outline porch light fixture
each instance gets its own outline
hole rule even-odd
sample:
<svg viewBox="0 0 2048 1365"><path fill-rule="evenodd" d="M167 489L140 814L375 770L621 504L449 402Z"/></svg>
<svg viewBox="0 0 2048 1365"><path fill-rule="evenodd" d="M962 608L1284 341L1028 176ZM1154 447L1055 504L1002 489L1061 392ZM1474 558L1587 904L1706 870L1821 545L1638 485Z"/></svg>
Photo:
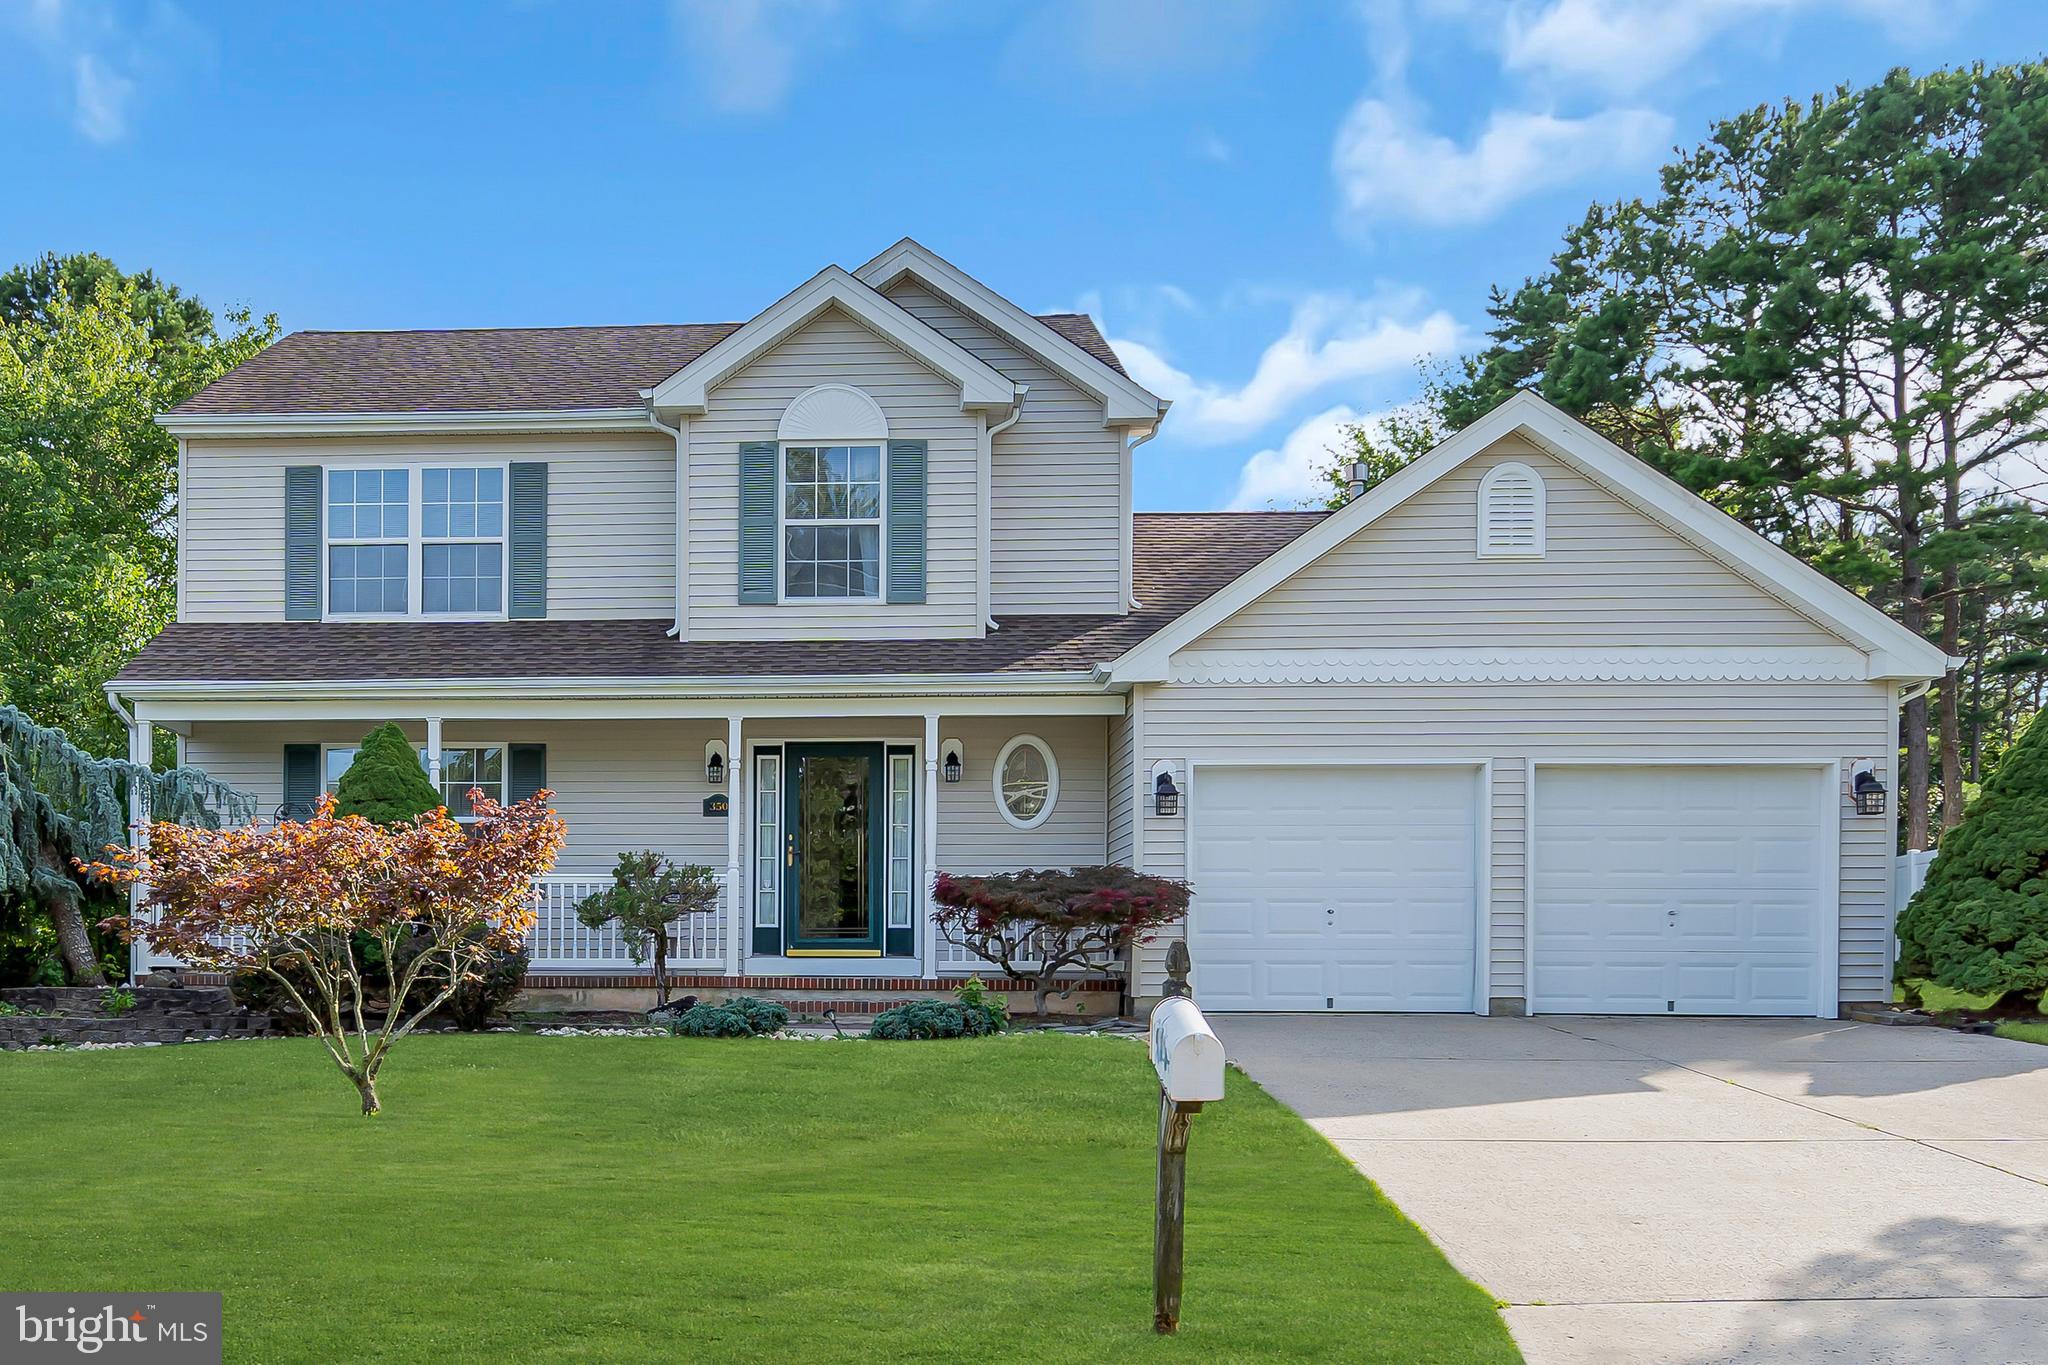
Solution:
<svg viewBox="0 0 2048 1365"><path fill-rule="evenodd" d="M1860 815L1880 815L1886 812L1887 787L1876 775L1873 764L1864 764L1855 770L1852 780L1852 796L1856 813Z"/></svg>
<svg viewBox="0 0 2048 1365"><path fill-rule="evenodd" d="M1174 781L1171 769L1161 768L1155 781L1155 813L1161 816L1173 816L1179 814L1180 804L1180 793Z"/></svg>
<svg viewBox="0 0 2048 1365"><path fill-rule="evenodd" d="M724 742L713 740L706 743L705 775L708 784L715 787L724 785L727 771L727 757Z"/></svg>
<svg viewBox="0 0 2048 1365"><path fill-rule="evenodd" d="M964 747L958 739L949 739L942 742L941 747L940 769L944 781L949 784L956 784L962 781L964 774Z"/></svg>

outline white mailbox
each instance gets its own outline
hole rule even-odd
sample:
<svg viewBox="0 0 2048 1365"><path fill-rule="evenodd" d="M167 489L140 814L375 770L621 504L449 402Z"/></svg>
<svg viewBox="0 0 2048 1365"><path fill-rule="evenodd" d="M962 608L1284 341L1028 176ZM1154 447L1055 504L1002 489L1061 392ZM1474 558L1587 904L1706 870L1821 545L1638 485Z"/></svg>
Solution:
<svg viewBox="0 0 2048 1365"><path fill-rule="evenodd" d="M1156 1005L1150 1020L1151 1055L1166 1098L1176 1104L1220 1101L1224 1096L1224 1047L1192 999L1171 996Z"/></svg>

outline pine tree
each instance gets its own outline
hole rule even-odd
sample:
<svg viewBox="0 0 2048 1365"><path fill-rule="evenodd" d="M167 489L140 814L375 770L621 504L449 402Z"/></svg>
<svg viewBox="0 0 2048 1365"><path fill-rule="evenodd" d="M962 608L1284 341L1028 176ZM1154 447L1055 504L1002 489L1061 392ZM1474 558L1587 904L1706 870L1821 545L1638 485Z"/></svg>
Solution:
<svg viewBox="0 0 2048 1365"><path fill-rule="evenodd" d="M386 722L367 734L354 759L336 785L336 815L358 815L377 824L387 825L408 821L446 804L422 768L418 751L395 722Z"/></svg>

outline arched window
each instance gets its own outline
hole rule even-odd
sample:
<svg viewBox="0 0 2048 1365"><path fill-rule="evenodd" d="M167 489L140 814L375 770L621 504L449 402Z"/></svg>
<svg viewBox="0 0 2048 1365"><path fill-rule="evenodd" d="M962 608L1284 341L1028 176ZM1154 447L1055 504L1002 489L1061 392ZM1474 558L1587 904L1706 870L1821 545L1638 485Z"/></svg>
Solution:
<svg viewBox="0 0 2048 1365"><path fill-rule="evenodd" d="M1534 469L1517 461L1495 465L1480 482L1477 499L1477 553L1480 557L1531 558L1544 556L1546 545L1546 516L1544 483Z"/></svg>
<svg viewBox="0 0 2048 1365"><path fill-rule="evenodd" d="M870 395L847 384L826 384L810 388L791 402L779 422L783 597L787 599L877 599L883 592L884 471L888 429L885 413Z"/></svg>

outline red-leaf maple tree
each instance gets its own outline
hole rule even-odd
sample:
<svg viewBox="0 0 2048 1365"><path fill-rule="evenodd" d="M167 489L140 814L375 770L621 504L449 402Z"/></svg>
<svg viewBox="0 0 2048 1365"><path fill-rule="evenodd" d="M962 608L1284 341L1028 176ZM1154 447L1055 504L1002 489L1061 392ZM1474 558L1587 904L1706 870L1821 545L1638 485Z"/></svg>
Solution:
<svg viewBox="0 0 2048 1365"><path fill-rule="evenodd" d="M535 879L550 870L564 843L565 825L548 804L549 791L505 807L472 790L475 821L466 827L441 808L393 826L337 815L330 795L311 819L218 829L163 823L152 824L145 849L108 848L109 858L85 868L93 876L117 884L139 883L146 889L138 914L105 921L127 940L141 935L195 969L231 973L256 971L275 979L302 1012L336 1064L360 1094L364 1115L380 1113L375 1079L391 1047L480 973L492 954L517 947L536 921ZM387 999L373 1000L369 965L356 936L366 934L392 972ZM422 950L405 959L398 948L417 942ZM407 1014L417 984L425 1003Z"/></svg>
<svg viewBox="0 0 2048 1365"><path fill-rule="evenodd" d="M1148 941L1151 933L1185 917L1192 891L1185 881L1143 874L1124 866L1108 865L983 875L937 873L933 886L934 920L954 941L1001 967L1007 976L1032 983L1034 1012L1042 1017L1051 981L1062 972L1116 973L1132 943Z"/></svg>

